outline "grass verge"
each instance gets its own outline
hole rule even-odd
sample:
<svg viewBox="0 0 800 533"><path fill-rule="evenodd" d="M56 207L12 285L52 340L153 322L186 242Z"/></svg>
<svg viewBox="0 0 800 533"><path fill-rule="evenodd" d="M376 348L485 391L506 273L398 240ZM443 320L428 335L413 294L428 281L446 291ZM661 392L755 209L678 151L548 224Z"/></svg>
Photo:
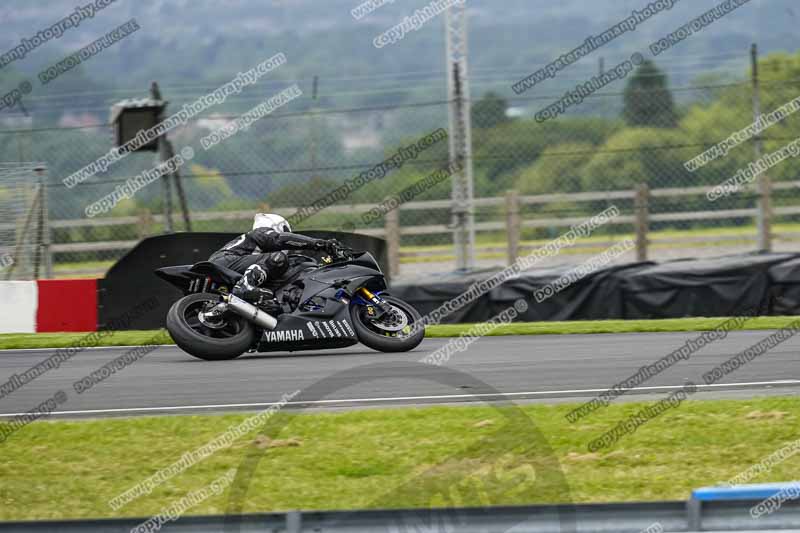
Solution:
<svg viewBox="0 0 800 533"><path fill-rule="evenodd" d="M726 318L714 318L699 317L693 318L646 320L615 320L515 323L501 325L491 332L488 336L519 335L587 334L601 334L651 332L681 332L713 330L726 320ZM743 324L740 330L768 330L779 329L797 320L797 316L783 316L779 317L754 317ZM455 337L470 329L471 324L455 324L451 325L439 325L426 328L426 337Z"/></svg>
<svg viewBox="0 0 800 533"><path fill-rule="evenodd" d="M571 491L561 493L553 475L548 475L541 447L532 447L531 428L509 423L501 410L489 406L402 408L331 413L277 414L269 420L271 440L260 436L258 429L170 479L114 513L107 501L215 438L249 415L177 416L79 421L36 421L0 443L0 520L87 518L119 516L152 516L190 492L204 487L230 469L238 467L248 453L259 447L262 454L243 505L244 513L298 509L339 509L457 505L554 503L568 498L575 502L596 502L686 499L691 489L728 480L796 438L800 417L800 398L768 398L732 401L688 401L656 417L606 450L589 454L586 444L644 406L641 402L613 405L571 425L563 416L575 405L525 405L521 407L548 442ZM793 480L800 468L800 455L793 455L752 482ZM188 514L223 513L229 489L193 507Z"/></svg>
<svg viewBox="0 0 800 533"><path fill-rule="evenodd" d="M500 326L491 332L487 336L522 335L583 334L601 334L647 332L680 332L712 330L721 324L726 318L683 318L681 319L580 321L558 322L517 323ZM71 346L87 335L83 333L40 333L36 334L0 334L0 349L55 348ZM102 346L128 346L144 344L157 334L157 331L119 331L100 340ZM780 317L756 317L747 321L740 329L747 330L766 330L781 329L799 318L792 316ZM430 338L456 337L470 329L474 324L432 325L426 328L426 336Z"/></svg>
<svg viewBox="0 0 800 533"><path fill-rule="evenodd" d="M44 333L4 334L0 335L0 350L6 349L58 348L74 346L87 336L87 333L71 333ZM118 331L99 339L99 346L139 346L151 342L154 336L158 334L159 330L136 330L134 331ZM90 346L97 346L93 342Z"/></svg>

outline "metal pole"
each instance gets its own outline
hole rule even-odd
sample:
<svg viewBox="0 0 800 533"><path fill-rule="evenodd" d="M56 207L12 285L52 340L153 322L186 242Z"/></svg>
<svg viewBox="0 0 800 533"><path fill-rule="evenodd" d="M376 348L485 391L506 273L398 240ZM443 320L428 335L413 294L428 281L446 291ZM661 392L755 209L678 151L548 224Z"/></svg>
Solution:
<svg viewBox="0 0 800 533"><path fill-rule="evenodd" d="M447 69L453 69L448 72L449 128L450 163L461 169L453 175L452 188L452 224L457 270L471 270L474 266L474 254L475 242L471 124L471 104L467 61L468 51L467 13L465 4L451 6L445 13Z"/></svg>
<svg viewBox="0 0 800 533"><path fill-rule="evenodd" d="M311 126L311 140L310 145L311 153L311 157L312 179L317 177L317 136L316 117L313 113L309 119ZM312 102L313 100L312 112L317 112L316 102L317 104L318 86L318 76L315 75L313 79L312 94Z"/></svg>
<svg viewBox="0 0 800 533"><path fill-rule="evenodd" d="M164 201L165 231L167 233L173 233L174 231L172 216L172 199L170 178L170 174L165 174L162 178ZM160 164L169 159L166 141L162 136L158 140L158 149L157 164Z"/></svg>
<svg viewBox="0 0 800 533"><path fill-rule="evenodd" d="M49 221L48 185L48 177L47 168L43 166L37 166L34 170L37 174L39 178L40 197L39 243L44 269L44 279L48 279L52 278L51 236Z"/></svg>
<svg viewBox="0 0 800 533"><path fill-rule="evenodd" d="M172 217L172 199L170 179L170 174L165 174L162 178L164 204L165 232L170 233L174 232ZM169 153L169 148L166 142L166 134L158 137L157 142L157 151L156 164L162 164L170 158ZM151 97L155 100L161 100L161 94L157 82L151 83ZM160 123L163 119L163 113L158 116L157 121Z"/></svg>
<svg viewBox="0 0 800 533"><path fill-rule="evenodd" d="M41 182L41 176L37 188L37 194L39 198L37 224L35 242L33 278L38 280L43 254L44 222L44 189Z"/></svg>
<svg viewBox="0 0 800 533"><path fill-rule="evenodd" d="M177 167L176 170L170 174L174 179L182 214L185 230L191 233L191 222L187 203L180 175L180 171ZM164 143L166 143L168 155L170 159L175 156L174 148L171 142L165 136Z"/></svg>
<svg viewBox="0 0 800 533"><path fill-rule="evenodd" d="M757 229L759 251L768 252L772 250L771 233L771 185L769 176L765 173L759 173L756 178L758 197ZM754 43L751 48L752 81L753 87L753 108L754 122L758 121L761 116L760 87L758 68L758 45ZM763 152L763 140L760 134L754 138L754 148L756 161L761 159Z"/></svg>

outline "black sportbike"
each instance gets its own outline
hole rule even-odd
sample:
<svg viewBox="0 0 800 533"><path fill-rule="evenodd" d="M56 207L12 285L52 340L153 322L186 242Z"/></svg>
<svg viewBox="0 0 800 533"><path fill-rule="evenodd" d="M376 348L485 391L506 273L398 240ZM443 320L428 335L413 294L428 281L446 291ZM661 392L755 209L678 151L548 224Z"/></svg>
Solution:
<svg viewBox="0 0 800 533"><path fill-rule="evenodd" d="M185 296L174 303L167 314L166 327L178 346L193 356L206 360L225 360L235 358L246 352L298 351L348 347L359 342L373 349L384 352L398 352L412 350L423 340L424 331L419 313L409 304L388 294L384 276L373 256L367 252L357 252L343 248L319 260L300 254L291 256L291 266L274 291L274 299L252 304L230 293L241 274L207 261L191 265L166 267L156 270L157 275L183 291Z"/></svg>

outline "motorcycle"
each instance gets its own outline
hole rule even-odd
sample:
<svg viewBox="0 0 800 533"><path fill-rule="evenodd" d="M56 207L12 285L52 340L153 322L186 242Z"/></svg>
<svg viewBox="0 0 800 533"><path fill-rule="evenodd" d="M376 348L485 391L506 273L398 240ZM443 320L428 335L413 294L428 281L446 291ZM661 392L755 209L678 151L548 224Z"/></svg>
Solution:
<svg viewBox="0 0 800 533"><path fill-rule="evenodd" d="M292 266L283 277L271 300L252 304L230 293L242 274L207 261L189 265L165 267L155 271L156 275L183 291L185 296L173 303L166 317L166 327L176 344L187 353L204 360L229 360L248 352L296 351L341 348L360 343L380 352L400 352L412 350L424 339L424 327L420 327L421 317L412 306L388 293L385 278L377 262L370 253L342 248L319 261L304 255L294 255Z"/></svg>

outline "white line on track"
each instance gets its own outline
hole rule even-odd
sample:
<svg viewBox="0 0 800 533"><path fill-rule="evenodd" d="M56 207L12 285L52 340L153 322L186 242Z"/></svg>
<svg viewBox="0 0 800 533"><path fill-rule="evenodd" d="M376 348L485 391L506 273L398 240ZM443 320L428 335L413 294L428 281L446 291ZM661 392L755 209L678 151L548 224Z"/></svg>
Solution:
<svg viewBox="0 0 800 533"><path fill-rule="evenodd" d="M485 400L500 399L516 397L535 397L577 394L600 393L609 389L582 389L484 394L466 394L363 398L293 401L282 404L278 402L199 405L103 409L60 411L53 412L49 416L138 413L151 412L197 410L205 409L264 408L280 405L298 406L365 403L374 403L404 401L443 400L456 400L470 398ZM755 387L790 385L800 385L800 380L769 381L702 385L697 385L698 390L720 388ZM683 389L684 385L636 387L634 391L666 391ZM0 413L0 417L9 417L20 416L29 413Z"/></svg>

